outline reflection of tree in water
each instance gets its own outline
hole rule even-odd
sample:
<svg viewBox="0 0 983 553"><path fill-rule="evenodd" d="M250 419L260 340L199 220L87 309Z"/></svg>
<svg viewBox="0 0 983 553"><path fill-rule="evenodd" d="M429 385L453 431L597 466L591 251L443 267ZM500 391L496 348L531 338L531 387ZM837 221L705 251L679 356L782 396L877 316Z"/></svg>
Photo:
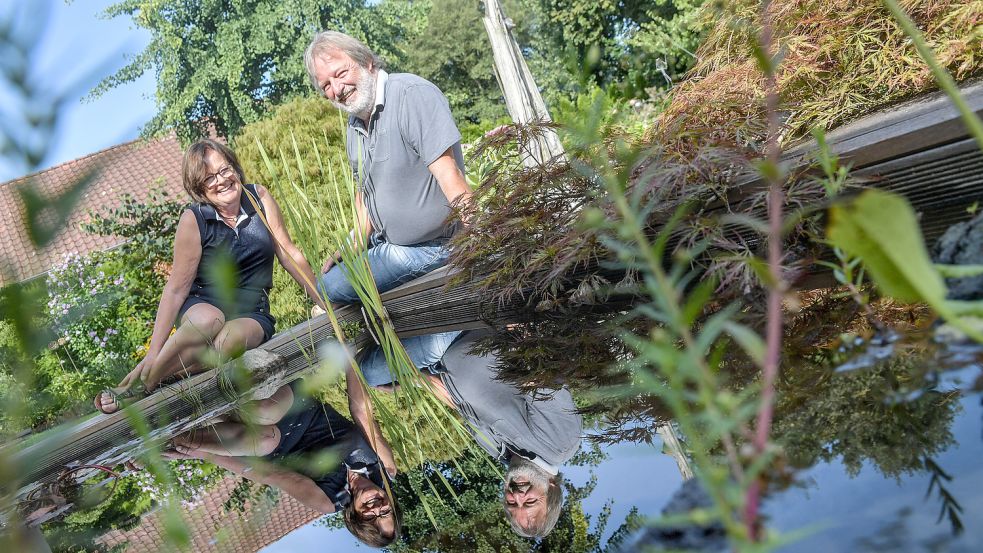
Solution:
<svg viewBox="0 0 983 553"><path fill-rule="evenodd" d="M943 533L917 542L911 538L909 531L910 525L908 519L912 513L911 508L906 507L898 510L893 519L879 528L874 535L857 539L855 550L861 553L900 552L935 552L950 551L954 536Z"/></svg>
<svg viewBox="0 0 983 553"><path fill-rule="evenodd" d="M614 550L629 533L640 526L640 518L634 508L606 542L601 543L601 538L609 524L612 502L608 501L600 512L595 515L585 513L581 501L592 493L596 485L595 475L584 486L576 487L567 482L563 512L553 532L543 540L534 541L516 536L506 520L501 498L503 468L496 470L485 452L477 447L472 447L454 462L432 463L425 467L412 470L397 477L394 489L403 517L403 541L392 550L407 552L533 552L602 552ZM596 466L606 457L596 445L585 445L568 464L579 466ZM457 500L442 486L434 471L441 472L456 495ZM439 526L436 530L426 512L428 507ZM435 485L433 489L424 481L428 476ZM328 526L334 526L329 518Z"/></svg>
<svg viewBox="0 0 983 553"><path fill-rule="evenodd" d="M566 385L573 393L584 416L605 419L605 431L594 439L602 443L635 442L651 443L658 427L668 419L668 410L655 395L635 388L624 361L632 356L631 351L618 336L622 331L643 335L651 325L643 319L633 319L620 312L590 307L564 310L560 315L537 314L532 320L497 333L479 343L479 352L495 350L501 358L500 378L526 389L541 386Z"/></svg>
<svg viewBox="0 0 983 553"><path fill-rule="evenodd" d="M866 460L886 477L899 479L903 476L923 472L931 476L925 496L926 503L934 499L940 504L938 523L947 519L954 535L963 532L962 507L947 486L952 478L932 459L956 443L950 429L959 407L957 390L940 392L926 382L923 355L901 355L870 367L839 374L818 365L803 364L787 374L777 410L775 436L783 446L788 460L795 466L804 467L840 459L850 476L856 476ZM878 551L882 541L873 539L863 545L867 550ZM890 533L886 533L883 539L890 539Z"/></svg>
<svg viewBox="0 0 983 553"><path fill-rule="evenodd" d="M784 447L787 458L794 466L809 467L818 462L841 459L850 476L858 474L864 462L868 461L885 476L896 478L926 469L924 459L936 456L955 443L950 428L958 407L956 391L940 392L933 389L920 390L923 373L912 356L902 356L868 368L838 374L828 368L803 363L786 372L776 411L775 437Z"/></svg>

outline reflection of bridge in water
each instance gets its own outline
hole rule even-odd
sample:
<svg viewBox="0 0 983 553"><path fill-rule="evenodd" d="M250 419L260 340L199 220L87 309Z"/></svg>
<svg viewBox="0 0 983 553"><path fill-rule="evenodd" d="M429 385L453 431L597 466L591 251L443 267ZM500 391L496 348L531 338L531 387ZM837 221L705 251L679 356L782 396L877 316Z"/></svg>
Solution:
<svg viewBox="0 0 983 553"><path fill-rule="evenodd" d="M983 156L946 96L937 93L848 124L828 134L827 141L831 151L853 167L853 176L871 178L868 185L905 195L920 215L920 226L928 242L937 238L949 225L970 218L968 207L983 198ZM310 373L317 364L319 345L334 338L327 316L321 316L276 335L259 350L248 352L241 362L253 373L253 384L237 387L229 374L235 363L168 385L132 406L145 417L154 438L166 439L256 397L264 397L281 385ZM4 446L0 452L21 480L16 500L22 501L58 480L65 470L84 465L114 465L139 453L145 444L123 411L57 427L30 443L24 440ZM442 269L382 295L392 325L402 337L452 330L496 326L519 320L528 313L525 299L516 295L512 303L484 303L481 292L467 285L446 287L454 272ZM732 190L728 198L718 198L704 206L704 214L723 213L727 205L763 189L762 182L750 179ZM805 143L787 150L783 159L790 169L808 166L815 144ZM964 97L975 112L983 115L983 82L963 86ZM342 325L363 321L358 307L345 307L336 312ZM67 502L39 517L34 524L59 516L73 507ZM364 332L352 340L358 350L372 342L372 337ZM809 285L828 285L829 277L817 272ZM81 480L93 474L95 469L73 471L71 478ZM682 471L684 457L675 451Z"/></svg>

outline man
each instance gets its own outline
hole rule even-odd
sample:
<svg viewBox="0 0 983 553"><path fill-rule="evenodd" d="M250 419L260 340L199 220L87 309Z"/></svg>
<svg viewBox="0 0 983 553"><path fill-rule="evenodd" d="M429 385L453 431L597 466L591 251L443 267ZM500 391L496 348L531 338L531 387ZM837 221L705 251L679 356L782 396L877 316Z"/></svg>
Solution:
<svg viewBox="0 0 983 553"><path fill-rule="evenodd" d="M356 184L356 227L353 231L369 246L367 258L379 292L384 292L445 265L449 257L447 243L461 222L451 220L452 206L470 201L471 191L465 179L460 133L455 124L446 98L436 86L413 74L387 74L378 56L359 40L340 32L324 31L316 35L305 52L304 62L312 85L335 106L349 114L346 136L347 153ZM327 299L334 304L349 304L360 300L338 264L340 252L336 252L323 263L320 286ZM414 342L420 357L430 364L439 360L442 353L459 332L447 332L422 337Z"/></svg>
<svg viewBox="0 0 983 553"><path fill-rule="evenodd" d="M377 454L354 425L329 406L294 392L297 387L283 386L269 398L252 404L231 420L222 420L202 429L197 429L174 438L172 450L163 454L170 459L203 459L251 480L278 488L311 509L326 514L342 511L348 530L366 544L375 547L384 547L397 539L400 531L400 515L390 497L387 478L395 474L394 466L384 467L379 457L392 459L388 449ZM324 453L335 456L341 463L323 458Z"/></svg>
<svg viewBox="0 0 983 553"><path fill-rule="evenodd" d="M458 226L458 221L450 221L451 206L468 201L471 193L464 176L464 164L459 132L453 120L447 100L436 86L422 78L411 74L388 74L377 55L356 39L340 32L326 31L317 34L305 52L305 63L311 82L323 96L349 115L347 130L347 152L356 183L356 233L370 245L368 260L379 290L386 291L444 265L448 257L447 242ZM340 253L336 252L323 265L322 288L331 302L344 304L359 300L337 263Z"/></svg>
<svg viewBox="0 0 983 553"><path fill-rule="evenodd" d="M522 392L517 387L497 380L498 357L493 353L482 355L469 354L475 342L485 335L486 331L470 331L462 334L447 348L436 367L424 367L414 355L418 349L415 342L424 337L406 338L403 342L417 366L430 371L423 372L433 385L434 392L449 407L459 412L466 421L476 441L492 456L508 465L504 488L503 502L507 517L516 533L525 537L544 537L551 531L559 517L562 501L562 490L559 469L578 449L582 431L582 422L570 393L566 388L548 391ZM391 389L394 384L386 365L374 361L361 364L367 384L383 389ZM377 348L367 353L367 358L380 355ZM357 399L352 403L354 412L363 400ZM356 423L362 425L366 422L356 417ZM349 379L355 378L349 370Z"/></svg>

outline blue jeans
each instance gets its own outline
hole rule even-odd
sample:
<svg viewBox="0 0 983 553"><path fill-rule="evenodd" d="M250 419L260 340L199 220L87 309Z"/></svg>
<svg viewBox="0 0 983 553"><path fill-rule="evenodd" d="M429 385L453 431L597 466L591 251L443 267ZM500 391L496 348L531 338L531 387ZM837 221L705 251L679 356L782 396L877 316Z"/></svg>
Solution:
<svg viewBox="0 0 983 553"><path fill-rule="evenodd" d="M429 370L439 362L445 352L454 340L463 331L451 331L442 333L405 338L401 341L411 360L420 370ZM384 355L379 347L374 347L365 354L359 365L367 384L371 386L379 386L393 383L393 377Z"/></svg>
<svg viewBox="0 0 983 553"><path fill-rule="evenodd" d="M377 235L373 235L367 253L369 265L380 293L385 292L430 272L446 264L449 257L449 251L446 245L446 239L439 239L408 246L395 245L383 240ZM320 278L321 291L333 304L348 304L360 301L354 289L346 278L342 262L333 267Z"/></svg>

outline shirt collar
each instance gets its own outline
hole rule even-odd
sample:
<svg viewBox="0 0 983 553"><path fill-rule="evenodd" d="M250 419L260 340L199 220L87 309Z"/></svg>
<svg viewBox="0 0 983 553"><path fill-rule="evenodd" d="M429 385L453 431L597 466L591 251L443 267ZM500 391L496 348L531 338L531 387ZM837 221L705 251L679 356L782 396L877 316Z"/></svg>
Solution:
<svg viewBox="0 0 983 553"><path fill-rule="evenodd" d="M546 462L539 456L534 456L530 461L546 472L552 476L556 476L559 470L557 466L551 464Z"/></svg>
<svg viewBox="0 0 983 553"><path fill-rule="evenodd" d="M240 204L240 211L237 218L236 225L244 219L248 217L243 206ZM218 214L217 210L213 208L215 215L214 219L218 221L223 221L222 217Z"/></svg>
<svg viewBox="0 0 983 553"><path fill-rule="evenodd" d="M376 95L375 102L376 110L385 104L385 89L388 78L388 73L384 70L380 68L377 72L376 87Z"/></svg>
<svg viewBox="0 0 983 553"><path fill-rule="evenodd" d="M503 453L510 450L511 454L520 456L531 462L544 471L553 476L557 475L559 471L559 467L547 462L537 455L529 451L502 444Z"/></svg>

